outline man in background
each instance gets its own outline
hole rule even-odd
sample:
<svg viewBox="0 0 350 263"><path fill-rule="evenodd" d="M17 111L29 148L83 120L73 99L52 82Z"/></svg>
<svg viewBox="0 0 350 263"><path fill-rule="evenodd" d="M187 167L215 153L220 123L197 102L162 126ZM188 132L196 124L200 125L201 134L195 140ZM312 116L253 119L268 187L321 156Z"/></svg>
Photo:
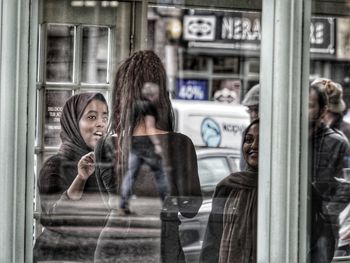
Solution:
<svg viewBox="0 0 350 263"><path fill-rule="evenodd" d="M250 116L250 122L251 122L259 117L259 104L260 88L260 84L257 84L250 89L245 96L242 102L242 105L246 106L248 108L248 112Z"/></svg>
<svg viewBox="0 0 350 263"><path fill-rule="evenodd" d="M250 122L254 121L255 119L259 118L259 112L260 84L256 84L258 85L253 86L246 94L242 102L242 105L246 106L250 117ZM247 165L243 157L241 151L240 158L240 169L241 171L245 171L247 167Z"/></svg>
<svg viewBox="0 0 350 263"><path fill-rule="evenodd" d="M327 95L334 89L334 84L329 80L321 80L317 82L313 82L309 89L309 156L311 188L311 231L310 254L311 263L327 263L331 262L333 257L338 233L338 225L337 221L342 200L338 199L339 185L336 179L342 177L342 170L345 166L345 160L350 151L349 141L338 131L330 128L323 122L324 117L327 112L329 105L329 100Z"/></svg>

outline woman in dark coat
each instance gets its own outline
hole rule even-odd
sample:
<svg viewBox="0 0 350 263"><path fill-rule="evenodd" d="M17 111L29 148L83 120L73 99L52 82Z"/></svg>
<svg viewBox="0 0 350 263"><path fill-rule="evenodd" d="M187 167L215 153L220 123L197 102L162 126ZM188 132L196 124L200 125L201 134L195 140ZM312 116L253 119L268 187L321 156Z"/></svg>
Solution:
<svg viewBox="0 0 350 263"><path fill-rule="evenodd" d="M257 213L257 197L259 138L259 118L248 126L243 135L243 143L242 148L243 156L247 164L247 171L237 172L232 174L225 178L218 184L214 193L211 213L209 219L206 232L203 243L200 262L217 263L215 262L226 263L236 262L243 263L256 263Z"/></svg>
<svg viewBox="0 0 350 263"><path fill-rule="evenodd" d="M45 162L39 174L38 183L39 194L42 211L40 219L44 229L36 240L34 250L34 262L41 261L69 261L92 262L98 236L104 224L107 210L102 201L94 173L94 149L98 140L105 134L108 115L107 102L101 93L83 93L71 97L64 105L61 117L61 131L60 135L62 142L59 151ZM88 209L91 205L96 209Z"/></svg>
<svg viewBox="0 0 350 263"><path fill-rule="evenodd" d="M192 217L196 215L202 203L202 198L198 175L196 153L192 142L187 136L173 131L173 115L168 92L166 88L166 73L159 57L152 51L137 51L122 63L116 74L113 92L113 110L111 130L111 135L99 143L95 151L97 162L101 164L98 169L98 176L102 188L106 188L110 194L109 204L111 208L109 219L104 230L101 234L99 242L95 255L95 262L172 262L186 262L180 241L179 232L180 221L178 217L179 212L186 217ZM148 225L141 230L137 223L141 221ZM128 200L131 195L137 196L130 205ZM159 197L161 201L161 207L153 205L159 203ZM149 226L153 222L157 223L153 228ZM140 169L142 163L146 169Z"/></svg>

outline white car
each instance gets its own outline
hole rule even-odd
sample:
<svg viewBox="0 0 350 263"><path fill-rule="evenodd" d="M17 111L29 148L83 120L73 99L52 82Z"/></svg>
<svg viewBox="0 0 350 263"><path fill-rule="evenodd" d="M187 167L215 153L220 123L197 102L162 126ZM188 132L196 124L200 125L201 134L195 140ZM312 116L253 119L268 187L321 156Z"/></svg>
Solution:
<svg viewBox="0 0 350 263"><path fill-rule="evenodd" d="M180 231L180 237L187 262L198 262L200 253L209 215L211 211L212 202L211 197L218 182L219 182L225 177L234 172L239 171L240 152L231 149L215 148L202 148L197 150L198 164L198 171L204 200L198 214L192 218L187 218L179 216L181 220Z"/></svg>

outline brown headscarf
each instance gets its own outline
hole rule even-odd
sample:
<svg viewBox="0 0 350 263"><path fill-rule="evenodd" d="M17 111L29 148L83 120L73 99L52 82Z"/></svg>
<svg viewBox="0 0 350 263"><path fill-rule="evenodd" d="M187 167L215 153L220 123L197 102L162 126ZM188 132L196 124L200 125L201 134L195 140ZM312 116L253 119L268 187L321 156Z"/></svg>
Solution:
<svg viewBox="0 0 350 263"><path fill-rule="evenodd" d="M220 245L219 260L220 263L238 262L243 263L256 263L257 223L257 193L258 171L248 165L247 170L245 171L232 174L224 180L226 186L232 188L225 204L223 218L223 232ZM252 125L259 124L259 119L257 119L248 126L243 135L243 143L246 135Z"/></svg>
<svg viewBox="0 0 350 263"><path fill-rule="evenodd" d="M94 150L87 146L83 138L80 133L79 122L83 114L85 109L89 103L93 100L98 100L104 102L107 106L107 103L104 97L101 93L80 93L69 98L64 105L60 121L61 125L61 131L60 135L62 143L58 152L74 160L80 159L84 155Z"/></svg>

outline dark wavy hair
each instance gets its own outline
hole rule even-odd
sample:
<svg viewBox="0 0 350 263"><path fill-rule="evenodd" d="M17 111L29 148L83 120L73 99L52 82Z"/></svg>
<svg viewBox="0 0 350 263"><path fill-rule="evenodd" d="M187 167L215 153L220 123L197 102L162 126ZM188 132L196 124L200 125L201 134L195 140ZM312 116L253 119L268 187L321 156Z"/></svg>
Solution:
<svg viewBox="0 0 350 263"><path fill-rule="evenodd" d="M158 95L156 100L152 101L152 105L156 108L159 114L155 124L157 129L168 131L173 131L173 113L168 91L166 85L166 71L159 57L153 51L147 50L141 50L134 53L123 62L118 68L114 78L114 82L112 94L112 114L110 126L110 132L115 133L118 137L116 146L117 150L122 155L118 155L119 164L121 160L125 164L126 157L125 156L129 148L129 140L132 135L135 128L142 119L134 116L135 103L142 101L149 100L141 93L146 83L151 83L158 86Z"/></svg>

